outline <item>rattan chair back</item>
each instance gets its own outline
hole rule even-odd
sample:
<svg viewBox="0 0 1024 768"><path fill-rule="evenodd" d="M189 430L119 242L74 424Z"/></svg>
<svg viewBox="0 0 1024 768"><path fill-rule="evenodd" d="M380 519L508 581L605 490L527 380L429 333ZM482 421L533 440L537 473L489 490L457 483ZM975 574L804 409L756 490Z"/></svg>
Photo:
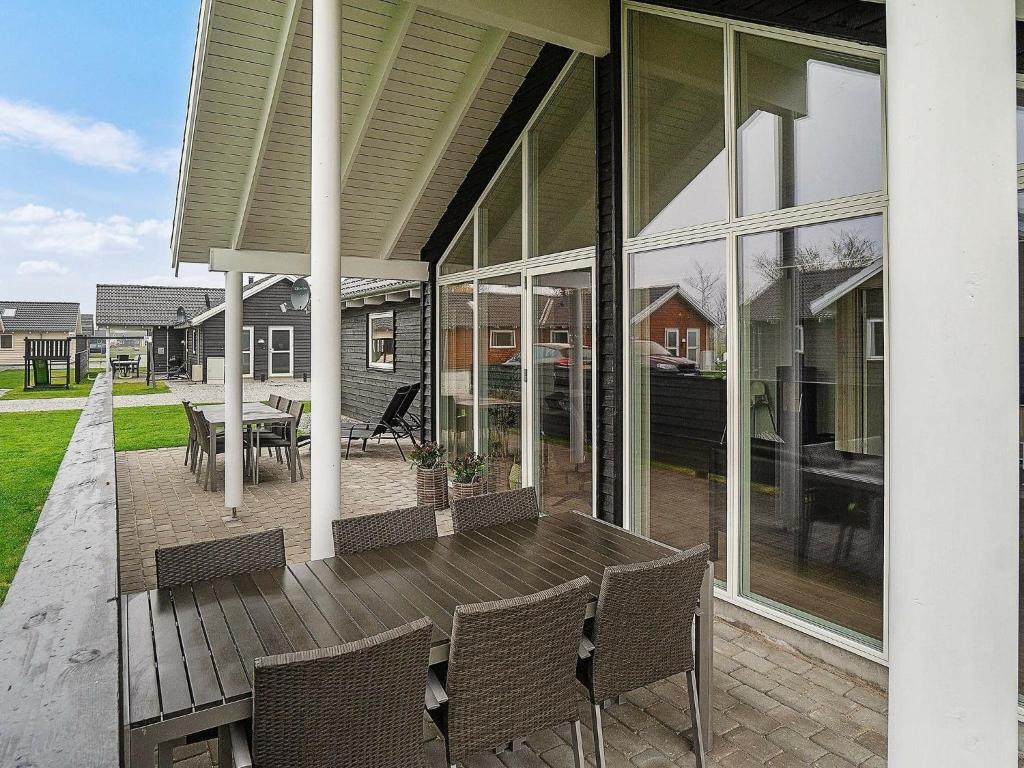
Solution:
<svg viewBox="0 0 1024 768"><path fill-rule="evenodd" d="M345 518L332 521L335 554L351 553L419 540L438 537L435 514L430 506L416 506L379 513Z"/></svg>
<svg viewBox="0 0 1024 768"><path fill-rule="evenodd" d="M578 720L575 686L577 651L590 594L590 582L586 577L528 596L486 603L459 606L455 609L446 686L448 697L443 727L445 731L449 765L479 753L498 748L544 728Z"/></svg>
<svg viewBox="0 0 1024 768"><path fill-rule="evenodd" d="M459 499L451 499L451 512L454 531L460 532L491 525L534 519L538 518L540 514L536 490L531 487L517 489Z"/></svg>
<svg viewBox="0 0 1024 768"><path fill-rule="evenodd" d="M364 640L329 648L259 658L254 661L253 728L253 763L261 768L424 768L422 715L433 623L423 618Z"/></svg>
<svg viewBox="0 0 1024 768"><path fill-rule="evenodd" d="M157 549L155 553L158 588L170 588L199 581L285 566L284 529L278 528L261 532L189 544Z"/></svg>
<svg viewBox="0 0 1024 768"><path fill-rule="evenodd" d="M602 702L651 683L694 669L694 658L691 639L692 626L708 561L709 545L702 544L686 551L653 561L605 568L595 619L589 687L594 702Z"/></svg>

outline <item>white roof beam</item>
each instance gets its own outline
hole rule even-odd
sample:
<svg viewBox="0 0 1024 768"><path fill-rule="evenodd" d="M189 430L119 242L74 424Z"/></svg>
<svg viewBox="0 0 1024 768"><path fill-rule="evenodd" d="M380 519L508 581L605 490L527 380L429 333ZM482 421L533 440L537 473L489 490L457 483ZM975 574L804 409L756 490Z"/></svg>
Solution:
<svg viewBox="0 0 1024 768"><path fill-rule="evenodd" d="M269 274L310 275L310 253L210 248L209 271L222 272L238 270L249 273ZM428 278L428 262L396 259L389 260L360 257L340 257L342 276L350 278L381 279L426 282Z"/></svg>
<svg viewBox="0 0 1024 768"><path fill-rule="evenodd" d="M363 298L363 302L367 305L380 305L384 303L385 299L383 296L377 295L372 296L367 296Z"/></svg>
<svg viewBox="0 0 1024 768"><path fill-rule="evenodd" d="M275 51L275 57L269 74L267 88L253 149L242 190L231 242L233 248L238 248L241 244L253 201L264 156L269 139L285 73L287 69L290 53L302 7L302 0L288 0L283 19L282 27Z"/></svg>
<svg viewBox="0 0 1024 768"><path fill-rule="evenodd" d="M610 8L607 0L562 0L556 3L549 0L457 0L417 0L421 6L469 21L524 35L545 42L552 43L597 57L602 57L610 52Z"/></svg>
<svg viewBox="0 0 1024 768"><path fill-rule="evenodd" d="M401 291L399 292L394 292L386 293L384 297L385 301L391 303L403 302L411 296L411 291Z"/></svg>
<svg viewBox="0 0 1024 768"><path fill-rule="evenodd" d="M393 251L418 204L427 185L437 168L508 37L508 30L490 29L484 33L479 48L471 61L463 79L453 96L445 116L439 125L409 186L395 214L384 227L384 246L380 253L386 260Z"/></svg>
<svg viewBox="0 0 1024 768"><path fill-rule="evenodd" d="M341 180L343 190L354 160L358 155L370 123L380 99L384 92L391 72L402 46L415 12L415 3L400 3L386 31L377 57L369 77L369 83L364 92L354 115L350 132L342 143Z"/></svg>

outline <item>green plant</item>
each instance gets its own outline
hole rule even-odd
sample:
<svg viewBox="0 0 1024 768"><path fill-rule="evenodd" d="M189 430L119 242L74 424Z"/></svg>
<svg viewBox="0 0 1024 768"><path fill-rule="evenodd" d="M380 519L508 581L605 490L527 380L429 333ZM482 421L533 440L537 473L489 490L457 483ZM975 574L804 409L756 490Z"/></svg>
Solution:
<svg viewBox="0 0 1024 768"><path fill-rule="evenodd" d="M454 482L463 483L471 483L480 477L486 465L485 457L472 452L470 452L451 460L448 465Z"/></svg>
<svg viewBox="0 0 1024 768"><path fill-rule="evenodd" d="M426 469L432 469L442 464L446 451L445 447L435 442L425 442L413 449L410 454L414 466Z"/></svg>

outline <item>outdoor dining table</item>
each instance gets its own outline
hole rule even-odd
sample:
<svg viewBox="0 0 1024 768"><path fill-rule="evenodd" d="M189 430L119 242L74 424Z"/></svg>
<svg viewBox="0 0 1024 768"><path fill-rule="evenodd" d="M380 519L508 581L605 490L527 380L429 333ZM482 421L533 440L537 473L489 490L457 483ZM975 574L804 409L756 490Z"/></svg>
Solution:
<svg viewBox="0 0 1024 768"><path fill-rule="evenodd" d="M677 550L577 512L546 515L536 520L491 526L451 535L182 586L121 596L124 741L128 766L152 765L156 746L249 718L252 713L253 660L262 656L328 647L362 639L424 616L434 621L430 664L447 661L454 612L457 605L526 595L587 575L592 595L587 615L593 617L604 567L662 558ZM699 697L706 748L710 750L713 642L713 572L709 563L701 594L695 636Z"/></svg>
<svg viewBox="0 0 1024 768"><path fill-rule="evenodd" d="M290 425L296 418L290 414L260 402L244 402L242 406L242 426L277 424ZM211 490L216 490L216 440L219 428L223 429L226 421L226 413L224 403L198 406L196 407L205 417L211 426L209 459L212 463L211 482ZM287 430L290 439L289 462L290 478L292 482L296 482L297 478L296 462L294 461L296 433L295 427ZM254 460L258 462L258 449Z"/></svg>

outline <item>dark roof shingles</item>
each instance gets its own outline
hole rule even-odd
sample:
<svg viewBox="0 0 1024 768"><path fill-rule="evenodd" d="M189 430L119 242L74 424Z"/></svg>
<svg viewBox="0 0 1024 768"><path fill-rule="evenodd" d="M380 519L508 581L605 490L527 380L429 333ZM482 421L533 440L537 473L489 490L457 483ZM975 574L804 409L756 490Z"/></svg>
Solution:
<svg viewBox="0 0 1024 768"><path fill-rule="evenodd" d="M80 312L80 304L75 302L14 301L0 300L0 313L6 333L30 331L62 333L73 333L77 330ZM9 314L6 310L14 309L13 314Z"/></svg>
<svg viewBox="0 0 1024 768"><path fill-rule="evenodd" d="M224 302L224 290L217 288L186 286L167 286L116 284L98 284L96 290L96 304L95 323L97 327L124 326L138 326L147 327L173 325L177 324L177 309L182 306L190 318Z"/></svg>

